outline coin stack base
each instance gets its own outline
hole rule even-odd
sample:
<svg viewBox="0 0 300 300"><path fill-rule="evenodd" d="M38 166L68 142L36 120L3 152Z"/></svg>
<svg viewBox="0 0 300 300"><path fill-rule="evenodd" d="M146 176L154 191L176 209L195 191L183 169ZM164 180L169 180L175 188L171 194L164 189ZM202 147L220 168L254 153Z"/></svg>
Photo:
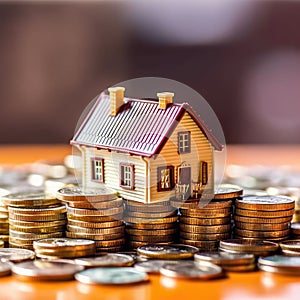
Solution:
<svg viewBox="0 0 300 300"><path fill-rule="evenodd" d="M122 220L123 212L123 200L117 197L115 190L103 189L81 189L77 187L69 187L60 189L57 194L58 199L67 204L67 214L68 222L66 234L67 238L80 239L87 239L95 241L96 252L116 252L121 251L124 247L125 242L124 231L124 224Z"/></svg>
<svg viewBox="0 0 300 300"><path fill-rule="evenodd" d="M177 222L178 221L177 210L172 207L169 201L147 204L131 201L124 200L126 209L125 214L127 247L130 249L136 249L141 246L154 243L168 244L173 243L176 239L178 231Z"/></svg>
<svg viewBox="0 0 300 300"><path fill-rule="evenodd" d="M280 241L288 239L290 236L290 222L293 216L295 201L291 198L283 196L246 196L234 202L236 207L234 216L235 226L235 237L240 238L275 241Z"/></svg>

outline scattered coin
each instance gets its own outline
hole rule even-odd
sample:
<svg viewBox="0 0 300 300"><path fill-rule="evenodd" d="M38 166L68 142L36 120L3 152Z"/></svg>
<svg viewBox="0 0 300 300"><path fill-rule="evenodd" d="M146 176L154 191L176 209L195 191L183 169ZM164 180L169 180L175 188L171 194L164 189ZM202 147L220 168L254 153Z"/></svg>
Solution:
<svg viewBox="0 0 300 300"><path fill-rule="evenodd" d="M127 267L133 265L134 261L134 260L131 256L123 254L109 253L111 254L104 254L100 256L88 258L85 258L75 259L75 263L82 266L87 267L117 267Z"/></svg>
<svg viewBox="0 0 300 300"><path fill-rule="evenodd" d="M279 244L282 250L288 250L298 252L300 253L300 239L296 240L290 240L284 241Z"/></svg>
<svg viewBox="0 0 300 300"><path fill-rule="evenodd" d="M12 248L2 248L4 249L0 249L0 259L3 260L7 260L11 262L16 263L28 260L33 260L35 257L35 253L32 251L24 249Z"/></svg>
<svg viewBox="0 0 300 300"><path fill-rule="evenodd" d="M148 277L147 273L139 271L133 268L126 267L124 268L94 268L83 271L75 275L75 279L80 282L86 284L99 284L120 285L138 283L148 281Z"/></svg>
<svg viewBox="0 0 300 300"><path fill-rule="evenodd" d="M12 263L4 261L0 261L0 277L3 277L11 274Z"/></svg>
<svg viewBox="0 0 300 300"><path fill-rule="evenodd" d="M178 261L172 260L159 260L151 259L151 260L139 262L135 263L134 268L140 271L153 274L159 274L160 272L160 270L164 265L169 264L178 263Z"/></svg>

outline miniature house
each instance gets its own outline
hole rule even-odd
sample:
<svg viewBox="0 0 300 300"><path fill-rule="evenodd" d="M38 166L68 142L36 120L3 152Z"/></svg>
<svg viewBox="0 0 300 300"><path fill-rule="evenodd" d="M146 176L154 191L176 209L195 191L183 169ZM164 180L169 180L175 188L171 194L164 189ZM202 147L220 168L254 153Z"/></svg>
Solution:
<svg viewBox="0 0 300 300"><path fill-rule="evenodd" d="M189 104L185 103L173 103L173 93L165 92L157 94L159 101L128 98L124 97L125 88L121 87L108 88L109 95L101 93L72 140L71 144L79 148L82 154L82 168L83 186L91 188L107 187L117 190L124 199L148 203L164 201L174 197L185 199L192 197L200 198L204 194L214 194L214 150L222 151L222 146Z"/></svg>

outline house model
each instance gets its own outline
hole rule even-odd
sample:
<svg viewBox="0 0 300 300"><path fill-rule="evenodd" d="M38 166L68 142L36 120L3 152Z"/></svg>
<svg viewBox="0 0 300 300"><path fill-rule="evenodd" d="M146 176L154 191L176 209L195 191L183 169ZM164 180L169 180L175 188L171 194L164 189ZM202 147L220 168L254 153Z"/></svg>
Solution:
<svg viewBox="0 0 300 300"><path fill-rule="evenodd" d="M102 92L71 141L72 145L78 147L82 154L82 187L93 188L107 187L115 189L124 199L147 203L165 201L175 197L181 199L186 199L190 197L200 198L204 194L214 194L214 150L222 151L222 146L189 104L185 103L173 103L173 93L167 92L157 93L158 100L135 99L124 97L125 87L113 87L108 89L109 95Z"/></svg>

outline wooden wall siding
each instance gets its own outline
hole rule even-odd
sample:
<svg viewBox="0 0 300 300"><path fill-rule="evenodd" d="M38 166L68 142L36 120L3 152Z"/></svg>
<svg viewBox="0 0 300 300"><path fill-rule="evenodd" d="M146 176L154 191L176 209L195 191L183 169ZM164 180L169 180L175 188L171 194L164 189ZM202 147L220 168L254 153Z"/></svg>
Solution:
<svg viewBox="0 0 300 300"><path fill-rule="evenodd" d="M188 113L185 113L180 122L167 142L159 155L155 158L150 159L150 170L151 175L150 180L151 187L150 192L151 202L163 201L175 196L175 189L171 191L159 192L157 190L157 184L158 180L157 173L157 168L162 166L173 165L175 168L175 184L178 179L178 167L183 164L190 165L192 181L196 182L200 180L200 160L206 161L208 164L208 182L205 188L206 193L212 193L214 186L214 176L213 159L213 148L210 143L193 120ZM178 132L182 131L191 131L191 152L189 153L178 154Z"/></svg>
<svg viewBox="0 0 300 300"><path fill-rule="evenodd" d="M127 154L118 153L114 152L109 152L105 150L99 150L92 148L86 148L86 167L85 178L87 187L96 188L100 186L105 186L117 190L123 198L129 200L133 200L141 202L145 202L146 196L146 176L145 172L146 168L145 162L141 160L141 157L137 156L131 156ZM120 168L120 163L133 164L135 172L134 177L134 190L125 189L120 187L120 180L119 176ZM104 183L100 183L92 181L92 177L91 158L99 157L104 159Z"/></svg>

